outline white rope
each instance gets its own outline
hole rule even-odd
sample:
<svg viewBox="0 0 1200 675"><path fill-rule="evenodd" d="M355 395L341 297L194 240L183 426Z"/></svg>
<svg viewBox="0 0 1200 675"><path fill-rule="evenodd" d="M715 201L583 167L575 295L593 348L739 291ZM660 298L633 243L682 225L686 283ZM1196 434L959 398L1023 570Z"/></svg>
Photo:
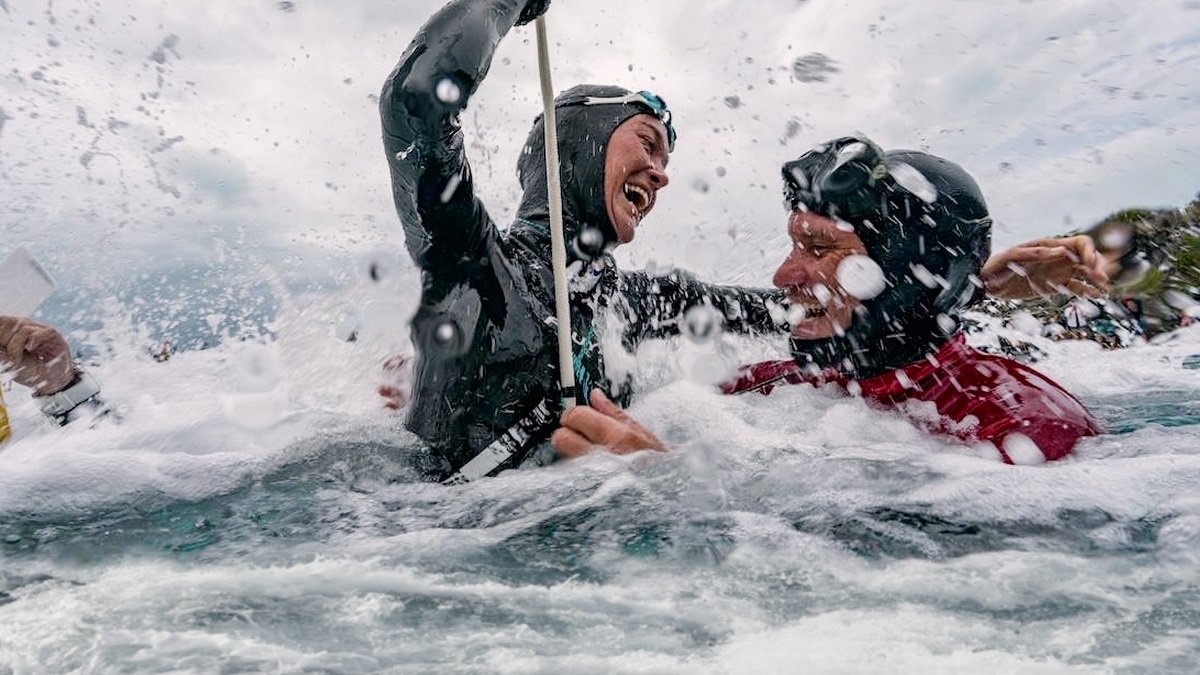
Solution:
<svg viewBox="0 0 1200 675"><path fill-rule="evenodd" d="M545 15L536 18L536 29L541 87L544 107L545 148L549 202L552 257L558 331L558 346L560 381L563 411L575 406L575 379L573 366L568 284L566 274L566 250L563 229L563 217L554 93L551 81Z"/></svg>

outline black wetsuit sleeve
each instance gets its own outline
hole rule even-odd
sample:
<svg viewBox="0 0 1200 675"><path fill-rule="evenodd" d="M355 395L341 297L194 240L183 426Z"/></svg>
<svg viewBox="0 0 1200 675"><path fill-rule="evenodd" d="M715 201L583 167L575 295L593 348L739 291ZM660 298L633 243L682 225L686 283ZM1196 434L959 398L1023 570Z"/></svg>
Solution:
<svg viewBox="0 0 1200 675"><path fill-rule="evenodd" d="M459 115L487 72L498 43L520 18L527 0L455 0L441 9L425 24L404 53L382 89L380 107L384 144L390 169L394 202L403 227L409 253L422 270L440 272L468 269L484 255L487 241L495 236L493 224L474 194L471 171L466 159Z"/></svg>
<svg viewBox="0 0 1200 675"><path fill-rule="evenodd" d="M785 316L786 300L783 293L775 289L762 289L716 285L700 282L687 273L676 271L664 276L650 276L640 272L624 273L622 283L624 300L629 313L625 341L634 345L645 339L670 337L681 333L685 314L694 307L708 305L717 311L722 319L724 330L740 334L786 334L788 329Z"/></svg>

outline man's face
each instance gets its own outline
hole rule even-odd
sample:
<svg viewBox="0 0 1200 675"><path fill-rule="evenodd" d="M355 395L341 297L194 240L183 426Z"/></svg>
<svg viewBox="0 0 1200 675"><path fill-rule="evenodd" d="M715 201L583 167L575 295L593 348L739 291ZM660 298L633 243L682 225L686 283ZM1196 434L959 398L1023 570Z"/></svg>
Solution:
<svg viewBox="0 0 1200 675"><path fill-rule="evenodd" d="M774 274L774 285L787 293L793 309L789 319L792 337L804 340L828 338L844 332L850 325L860 301L846 292L838 277L838 265L851 255L868 255L864 244L848 225L840 225L829 218L808 212L794 211L789 220L789 233L793 244L790 253Z"/></svg>
<svg viewBox="0 0 1200 675"><path fill-rule="evenodd" d="M622 123L611 135L607 146L605 160L605 206L619 243L627 243L634 238L638 224L652 209L656 201L656 192L668 184L669 180L665 172L669 149L666 126L650 114L638 114Z"/></svg>

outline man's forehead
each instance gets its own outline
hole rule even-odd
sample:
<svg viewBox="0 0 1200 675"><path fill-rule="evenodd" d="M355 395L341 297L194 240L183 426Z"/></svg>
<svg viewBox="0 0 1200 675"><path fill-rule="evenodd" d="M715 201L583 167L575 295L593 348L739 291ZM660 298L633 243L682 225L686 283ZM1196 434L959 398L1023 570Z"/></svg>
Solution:
<svg viewBox="0 0 1200 675"><path fill-rule="evenodd" d="M826 234L830 236L835 236L846 233L852 233L852 228L849 232L839 227L838 223L827 217L814 213L797 211L791 221L791 230L795 233L800 233L808 235L817 234Z"/></svg>

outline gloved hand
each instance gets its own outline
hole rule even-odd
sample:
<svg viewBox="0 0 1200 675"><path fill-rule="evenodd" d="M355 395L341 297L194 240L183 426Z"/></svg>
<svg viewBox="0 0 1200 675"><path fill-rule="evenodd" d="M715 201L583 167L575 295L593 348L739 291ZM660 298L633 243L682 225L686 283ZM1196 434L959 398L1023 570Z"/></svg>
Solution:
<svg viewBox="0 0 1200 675"><path fill-rule="evenodd" d="M516 25L520 26L531 22L547 11L551 0L529 0L519 16Z"/></svg>

